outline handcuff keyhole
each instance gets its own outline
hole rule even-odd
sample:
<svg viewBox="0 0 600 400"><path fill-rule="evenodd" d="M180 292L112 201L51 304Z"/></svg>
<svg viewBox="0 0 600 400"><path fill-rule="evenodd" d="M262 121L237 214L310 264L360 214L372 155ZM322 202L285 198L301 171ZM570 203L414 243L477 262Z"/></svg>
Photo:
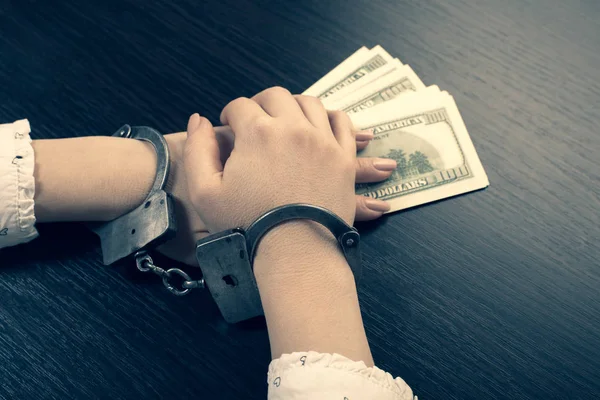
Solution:
<svg viewBox="0 0 600 400"><path fill-rule="evenodd" d="M222 278L225 283L229 286L235 287L238 283L236 278L232 275L227 275Z"/></svg>
<svg viewBox="0 0 600 400"><path fill-rule="evenodd" d="M145 208L147 208L151 205L151 201L147 201L145 204Z"/></svg>
<svg viewBox="0 0 600 400"><path fill-rule="evenodd" d="M132 235L135 234L136 230L134 229L132 229L131 232Z"/></svg>

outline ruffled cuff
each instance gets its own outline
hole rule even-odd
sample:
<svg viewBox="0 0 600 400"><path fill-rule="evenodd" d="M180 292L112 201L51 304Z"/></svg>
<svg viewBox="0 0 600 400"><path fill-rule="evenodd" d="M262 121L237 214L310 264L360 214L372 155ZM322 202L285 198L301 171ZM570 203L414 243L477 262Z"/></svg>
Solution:
<svg viewBox="0 0 600 400"><path fill-rule="evenodd" d="M25 120L18 120L13 123L0 125L0 248L15 245L29 241L38 236L38 232L35 228L34 201L35 186L34 175L34 153L31 143L29 122Z"/></svg>
<svg viewBox="0 0 600 400"><path fill-rule="evenodd" d="M388 373L376 367L367 367L364 362L356 362L338 354L325 354L314 352L300 352L284 355L280 358L272 361L270 365L268 374L269 400L288 399L342 399L417 400L409 386L400 378L394 378Z"/></svg>

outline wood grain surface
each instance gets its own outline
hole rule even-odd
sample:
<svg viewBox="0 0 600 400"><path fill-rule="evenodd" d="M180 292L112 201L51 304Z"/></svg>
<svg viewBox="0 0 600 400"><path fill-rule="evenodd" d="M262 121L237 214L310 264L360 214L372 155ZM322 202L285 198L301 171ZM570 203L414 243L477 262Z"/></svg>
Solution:
<svg viewBox="0 0 600 400"><path fill-rule="evenodd" d="M164 132L184 130L189 114L199 111L216 122L223 105L238 96L250 96L268 86L281 85L299 93L359 47L379 44L412 66L426 84L436 84L454 94L491 183L489 189L396 214L375 223L358 226L364 237L364 279L360 288L361 306L377 365L406 380L422 399L600 399L600 131L600 4L597 0L561 1L557 0L289 1L259 0L90 0L84 1L0 0L0 122L29 118L35 139L111 133L124 123L150 125ZM270 358L266 329L259 323L228 327L205 292L178 299L166 292L157 280L136 274L127 262L113 268L102 267L97 239L78 224L40 226L41 237L30 244L4 250L0 253L0 399L86 398L266 399L266 369Z"/></svg>

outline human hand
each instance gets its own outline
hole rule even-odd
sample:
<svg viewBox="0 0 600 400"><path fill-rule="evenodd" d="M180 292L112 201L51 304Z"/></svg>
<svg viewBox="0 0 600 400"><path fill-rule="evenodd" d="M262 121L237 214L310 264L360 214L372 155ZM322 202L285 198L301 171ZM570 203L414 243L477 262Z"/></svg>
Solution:
<svg viewBox="0 0 600 400"><path fill-rule="evenodd" d="M171 162L170 171L166 186L166 190L173 195L178 226L178 231L175 238L158 247L158 251L170 258L191 265L197 265L195 254L195 242L209 235L209 231L192 204L184 171L183 162L184 149L187 136L185 132L164 135L169 147ZM388 178L395 166L392 159L392 166L386 168L386 159L358 158L355 165L356 182L377 182ZM383 211L387 210L387 203L374 201L363 196L356 196L356 221L365 221L375 219L381 216ZM228 126L214 127L218 143L220 156L223 161L227 160L233 148L233 133ZM356 146L358 150L364 149L373 137L371 132L356 132Z"/></svg>
<svg viewBox="0 0 600 400"><path fill-rule="evenodd" d="M197 266L195 254L195 243L204 237L208 236L209 232L206 226L198 214L195 210L188 194L186 176L183 170L183 161L184 147L187 137L185 132L170 134L164 136L167 142L169 149L171 164L165 190L172 195L175 207L175 215L177 223L177 232L175 238L168 241L157 248L158 251L168 257L192 266Z"/></svg>
<svg viewBox="0 0 600 400"><path fill-rule="evenodd" d="M318 98L304 96L293 96L283 88L270 88L249 99L241 98L229 103L221 113L221 122L230 126L235 134L234 149L223 164L215 131L207 119L194 114L188 124L188 137L184 152L184 166L188 182L188 192L196 209L210 231L215 232L237 227L246 227L262 214L278 206L293 203L306 203L323 207L335 213L349 224L353 223L357 206L355 191L356 155L356 134L347 115L342 112L327 112ZM327 230L311 221L292 221L274 228L263 238L253 261L253 269L268 327L272 354L275 359L282 354L309 349L321 352L338 353L372 365L372 359L362 323L354 278L336 240Z"/></svg>
<svg viewBox="0 0 600 400"><path fill-rule="evenodd" d="M357 157L355 166L356 168L356 183L370 183L379 182L389 178L396 167L396 161L392 159L371 157ZM379 218L384 212L389 210L389 205L387 202L370 198L365 196L356 195L356 221L369 221ZM229 126L220 126L214 128L218 144L223 165L229 157L234 146L234 134ZM365 149L374 137L373 132L368 130L355 132L357 151ZM337 111L328 111L332 116Z"/></svg>
<svg viewBox="0 0 600 400"><path fill-rule="evenodd" d="M208 120L195 114L190 120L184 157L190 195L197 210L211 231L217 231L238 226L247 227L256 217L277 206L299 202L319 205L332 211L351 224L354 220L356 208L356 198L354 194L356 146L355 137L350 120L344 112L334 112L328 113L318 99L306 96L292 96L287 90L280 88L271 88L250 99L242 98L232 101L221 113L221 123L231 126L235 136L235 147L224 165L214 129Z"/></svg>

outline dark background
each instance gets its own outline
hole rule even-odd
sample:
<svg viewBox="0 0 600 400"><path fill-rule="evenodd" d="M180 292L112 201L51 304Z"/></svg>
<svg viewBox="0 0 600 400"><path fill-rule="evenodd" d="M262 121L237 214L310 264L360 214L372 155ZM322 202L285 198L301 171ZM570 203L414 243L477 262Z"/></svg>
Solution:
<svg viewBox="0 0 600 400"><path fill-rule="evenodd" d="M437 84L454 95L492 185L486 190L395 214L375 224L363 226L365 275L360 291L363 314L377 365L406 380L421 399L600 399L600 140L597 119L600 112L600 2L592 0L566 2L558 0L286 1L248 0L191 1L110 0L64 1L0 0L0 122L29 118L36 139L113 133L123 123L151 125L163 132L183 131L190 114L197 111L216 121L223 106L235 97L252 95L268 86L281 85L299 93L362 45L382 44L390 53L410 64L426 84ZM260 326L227 326L205 292L177 298L167 293L157 279L141 277L131 264L103 268L96 238L78 224L40 227L41 238L29 244L2 251L0 265L0 398L217 398L265 399L266 370L270 357L266 331Z"/></svg>

